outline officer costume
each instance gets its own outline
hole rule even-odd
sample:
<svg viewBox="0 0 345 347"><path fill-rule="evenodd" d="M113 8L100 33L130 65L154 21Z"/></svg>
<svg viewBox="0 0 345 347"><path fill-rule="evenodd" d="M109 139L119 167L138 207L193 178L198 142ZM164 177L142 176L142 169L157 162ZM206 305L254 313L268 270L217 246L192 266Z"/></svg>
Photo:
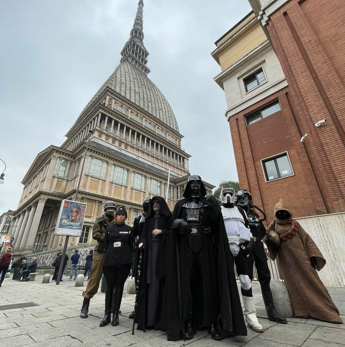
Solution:
<svg viewBox="0 0 345 347"><path fill-rule="evenodd" d="M102 217L97 218L94 223L93 230L93 239L97 240L97 245L94 250L94 254L92 266L87 285L86 289L83 293L84 298L82 307L80 315L81 318L87 318L88 314L90 299L97 293L102 275L102 268L104 256L105 255L104 238L105 232L107 227L116 223L114 216L117 207L116 203L112 201L107 201L103 206L104 213Z"/></svg>

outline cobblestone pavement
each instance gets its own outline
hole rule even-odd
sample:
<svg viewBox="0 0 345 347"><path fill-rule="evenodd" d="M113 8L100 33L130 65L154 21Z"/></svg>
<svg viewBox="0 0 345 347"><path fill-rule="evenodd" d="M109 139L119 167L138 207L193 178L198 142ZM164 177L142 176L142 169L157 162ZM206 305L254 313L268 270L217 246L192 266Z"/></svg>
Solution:
<svg viewBox="0 0 345 347"><path fill-rule="evenodd" d="M104 312L104 294L99 292L91 301L89 318L80 320L79 315L82 303L81 293L85 287L74 287L74 281L68 281L68 277L58 286L54 283L42 284L42 276L37 276L35 282L21 282L5 279L0 290L0 335L1 345L10 347L21 346L46 346L50 347L59 346L109 346L120 347L133 346L137 347L182 346L198 347L215 346L263 346L267 347L276 346L330 347L345 346L345 325L336 325L310 319L300 319L294 318L288 319L288 325L281 325L268 321L261 297L259 284L254 284L254 296L259 319L265 330L261 335L248 329L248 336L228 339L218 342L211 339L206 332L199 332L193 340L173 342L167 342L165 332L150 330L146 332L136 331L134 337L131 332L132 320L127 318L133 308L134 300L134 295L124 294L121 309L120 325L116 327L109 325L100 329L99 324ZM330 293L342 315L345 322L345 288L329 288ZM25 307L24 303L28 306L31 302L37 306Z"/></svg>

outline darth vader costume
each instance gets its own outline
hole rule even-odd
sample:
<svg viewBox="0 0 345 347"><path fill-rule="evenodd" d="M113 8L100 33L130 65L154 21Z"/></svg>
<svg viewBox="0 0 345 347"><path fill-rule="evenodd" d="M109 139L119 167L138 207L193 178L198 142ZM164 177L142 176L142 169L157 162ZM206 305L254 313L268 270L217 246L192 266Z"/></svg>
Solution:
<svg viewBox="0 0 345 347"><path fill-rule="evenodd" d="M270 283L271 277L269 268L267 263L267 259L262 241L266 234L266 230L262 222L267 218L264 212L256 206L251 204L252 200L251 194L246 190L239 190L236 194L236 206L240 207L247 213L250 229L253 235L254 245L250 253L248 260L248 268L250 279L253 280L253 267L254 261L258 274L258 278L261 288L267 314L269 320L283 324L287 324L286 319L278 314L275 309L272 293L270 287ZM260 219L259 215L254 209L255 207L264 217Z"/></svg>
<svg viewBox="0 0 345 347"><path fill-rule="evenodd" d="M140 276L135 317L135 322L138 323L137 329L144 330L148 327L158 329L162 328L161 323L163 303L163 297L167 263L166 265L171 225L171 220L172 214L165 201L162 197L157 196L152 198L145 218L143 233L139 241L139 247L143 246L143 254L142 269L141 273L136 273ZM136 257L138 263L139 257ZM139 248L138 252L142 251Z"/></svg>
<svg viewBox="0 0 345 347"><path fill-rule="evenodd" d="M234 272L234 261L230 252L221 212L218 202L211 196L205 197L206 190L200 176L192 175L188 179L183 199L177 202L172 216L173 224L170 240L168 270L166 278L166 290L165 311L167 319L167 339L174 341L185 339L191 339L198 329L212 329L212 338L219 340L227 336L248 335L245 325Z"/></svg>

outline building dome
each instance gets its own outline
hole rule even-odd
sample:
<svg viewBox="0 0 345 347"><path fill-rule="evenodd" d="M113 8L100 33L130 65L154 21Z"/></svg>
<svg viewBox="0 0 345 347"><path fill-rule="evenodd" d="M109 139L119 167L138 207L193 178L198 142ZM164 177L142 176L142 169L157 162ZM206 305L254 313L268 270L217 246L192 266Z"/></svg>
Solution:
<svg viewBox="0 0 345 347"><path fill-rule="evenodd" d="M174 130L179 132L178 125L172 109L165 97L155 84L149 79L145 73L138 68L131 62L127 60L121 62L114 72L103 85L94 96L83 111L84 112L103 91L107 87L112 89L124 97L145 110L163 122Z"/></svg>

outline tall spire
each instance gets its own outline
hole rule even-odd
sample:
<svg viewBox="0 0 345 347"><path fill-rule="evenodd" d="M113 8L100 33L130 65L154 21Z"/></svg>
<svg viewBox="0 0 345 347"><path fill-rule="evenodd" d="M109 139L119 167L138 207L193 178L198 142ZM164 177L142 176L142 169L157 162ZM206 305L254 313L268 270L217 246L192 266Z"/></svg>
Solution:
<svg viewBox="0 0 345 347"><path fill-rule="evenodd" d="M144 45L143 42L144 35L143 30L143 9L144 5L143 0L139 0L138 7L134 23L130 35L130 39L126 43L121 53L121 63L127 60L147 75L150 71L146 64L148 62L147 58L149 54Z"/></svg>

